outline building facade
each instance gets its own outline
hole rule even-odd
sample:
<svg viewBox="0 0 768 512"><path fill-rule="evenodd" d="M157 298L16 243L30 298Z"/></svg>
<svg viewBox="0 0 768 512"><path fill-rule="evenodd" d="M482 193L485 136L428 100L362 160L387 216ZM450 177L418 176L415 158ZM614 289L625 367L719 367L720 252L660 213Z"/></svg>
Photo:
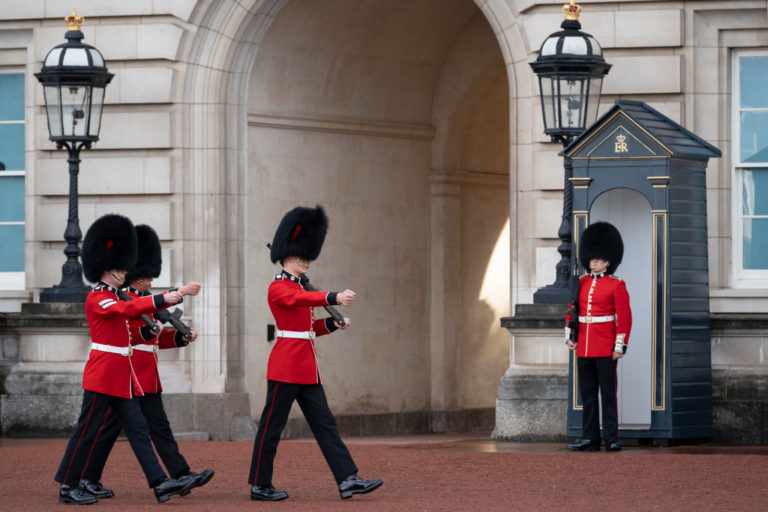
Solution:
<svg viewBox="0 0 768 512"><path fill-rule="evenodd" d="M99 48L115 76L106 93L100 140L81 154L79 212L83 232L99 215L116 212L153 226L163 242L165 266L158 287L200 280L204 291L184 305L186 318L202 334L188 349L163 356L161 368L167 394L179 396L179 411L194 410L202 418L212 403L225 403L226 424L214 437L227 438L259 413L266 389L267 325L273 322L266 303L266 289L277 268L270 263L262 236L270 239L282 215L295 205L324 204L330 217L330 234L311 276L317 287L357 291L350 329L320 342L319 361L332 407L349 431L413 431L492 428L500 380L510 370L560 375L569 357L560 340L538 341L510 335L498 322L554 278L563 189L562 147L544 137L537 82L528 64L535 59L540 45L562 22L561 2L514 0L143 0L131 2L80 1L85 42ZM768 77L768 6L766 1L584 1L581 26L599 41L612 68L604 82L601 113L617 98L642 100L723 151L723 158L711 161L706 173L712 313L751 313L755 319L768 309L768 177L768 101L762 92ZM62 42L69 3L5 1L0 36L0 186L4 200L0 212L0 310L13 317L59 279L68 201L66 158L48 139L42 90L34 77L49 49ZM88 355L88 330L75 319L57 331L22 315L2 328L3 428L8 430L14 395L32 395L41 373L77 392L77 375ZM759 321L748 336L713 335L713 369L763 375L766 332ZM176 430L216 430L180 411Z"/></svg>

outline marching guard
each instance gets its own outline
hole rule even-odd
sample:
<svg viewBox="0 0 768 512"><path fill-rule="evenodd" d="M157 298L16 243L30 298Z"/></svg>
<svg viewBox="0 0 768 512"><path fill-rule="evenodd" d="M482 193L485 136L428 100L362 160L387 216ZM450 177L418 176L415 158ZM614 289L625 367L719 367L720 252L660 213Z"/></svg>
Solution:
<svg viewBox="0 0 768 512"><path fill-rule="evenodd" d="M286 214L277 228L271 247L271 259L273 263L280 261L284 270L275 277L268 290L268 302L276 323L277 340L270 354L267 371L267 397L255 439L249 477L252 500L277 501L289 498L285 491L275 489L272 482L274 457L293 402L297 401L334 476L342 499L373 491L382 485L382 479L365 480L357 476L358 469L339 434L334 417L328 406L322 382L316 354L316 338L349 326L349 318L344 318L339 322L332 318L314 319L314 308L319 306L350 305L356 294L349 289L339 292L309 291L306 274L312 261L319 256L328 228L328 220L323 207L311 208L297 207Z"/></svg>
<svg viewBox="0 0 768 512"><path fill-rule="evenodd" d="M144 394L132 361L133 345L140 342L129 333L130 320L143 314L156 312L181 301L183 293L175 291L144 297L129 302L118 300L118 289L124 282L127 269L134 267L137 254L137 242L134 227L130 220L120 215L110 214L99 218L90 226L83 243L82 260L85 277L96 285L86 298L85 309L92 342L90 354L83 373L83 399L80 416L55 477L60 484L59 502L71 504L92 504L99 500L80 485L94 444L102 432L102 428L112 416L117 416L149 484L159 502L167 501L171 496L188 492L196 481L190 476L168 478L161 467L151 445L146 421L134 396Z"/></svg>
<svg viewBox="0 0 768 512"><path fill-rule="evenodd" d="M566 448L576 451L599 451L601 446L600 423L600 413L598 403L598 390L601 396L603 425L602 439L608 451L621 451L618 441L617 372L617 362L626 352L632 321L629 296L624 281L613 275L623 258L623 243L617 228L606 222L596 222L583 231L579 252L580 262L589 273L580 277L579 282L577 313L570 309L566 316L566 342L569 350L576 350L577 357L578 383L583 405L583 430L581 440L568 444ZM577 339L573 341L570 326L578 322Z"/></svg>
<svg viewBox="0 0 768 512"><path fill-rule="evenodd" d="M133 346L132 364L144 394L135 398L148 424L149 434L157 452L171 477L177 479L187 476L194 478L194 487L199 487L207 483L214 475L213 469L206 469L199 473L191 472L185 458L181 455L165 412L162 399L162 389L158 369L158 349L168 349L184 347L197 338L197 332L191 328L186 338L180 330L163 329L158 321L156 329L143 318L132 318L130 322L131 336L143 342ZM121 299L136 300L149 294L153 279L160 275L162 267L161 244L155 231L149 225L137 225L136 230L138 253L135 266L127 273L125 280L128 286L121 288ZM111 489L104 488L100 481L108 456L121 429L120 423L113 414L108 420L94 446L81 483L86 490L98 498L108 498L114 495ZM193 281L179 288L183 296L198 295L200 284Z"/></svg>

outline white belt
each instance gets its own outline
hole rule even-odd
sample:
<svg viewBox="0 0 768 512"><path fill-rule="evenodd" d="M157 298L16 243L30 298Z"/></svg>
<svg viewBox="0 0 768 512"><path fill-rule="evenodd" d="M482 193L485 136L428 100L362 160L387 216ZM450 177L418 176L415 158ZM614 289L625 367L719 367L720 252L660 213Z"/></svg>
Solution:
<svg viewBox="0 0 768 512"><path fill-rule="evenodd" d="M131 356L133 351L133 346L123 347L118 347L110 345L93 342L91 348L93 350L102 351L106 352L113 353L125 356Z"/></svg>
<svg viewBox="0 0 768 512"><path fill-rule="evenodd" d="M147 344L138 344L140 345L135 345L132 347L136 350L138 350L148 352L152 352L156 353L158 350L158 345L156 344L151 345Z"/></svg>
<svg viewBox="0 0 768 512"><path fill-rule="evenodd" d="M276 333L277 337L288 338L294 338L301 339L314 340L316 334L312 331L297 331L277 330Z"/></svg>
<svg viewBox="0 0 768 512"><path fill-rule="evenodd" d="M579 316L579 323L601 323L614 321L617 317L614 315L607 315L603 316Z"/></svg>

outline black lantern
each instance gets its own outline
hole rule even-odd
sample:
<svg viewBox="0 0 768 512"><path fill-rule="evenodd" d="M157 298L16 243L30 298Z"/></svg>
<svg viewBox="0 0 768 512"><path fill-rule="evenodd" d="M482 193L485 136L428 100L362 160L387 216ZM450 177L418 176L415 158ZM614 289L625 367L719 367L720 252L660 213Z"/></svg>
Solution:
<svg viewBox="0 0 768 512"><path fill-rule="evenodd" d="M611 66L605 62L600 45L591 35L580 31L581 26L578 19L582 7L572 2L563 6L566 18L561 25L562 31L551 34L542 45L537 60L530 65L539 78L540 93L545 130L546 134L551 136L553 142L558 141L566 145L596 120L603 78L608 72Z"/></svg>
<svg viewBox="0 0 768 512"><path fill-rule="evenodd" d="M64 234L67 245L64 252L68 259L63 266L61 283L40 292L40 302L83 302L89 289L83 282L81 265L79 261L80 250L79 245L82 235L79 227L77 178L80 160L79 153L82 148L90 149L91 143L98 140L105 89L113 76L106 68L103 57L98 50L81 42L84 36L80 29L84 19L74 11L65 20L69 28L65 35L67 42L53 48L46 56L42 70L35 75L43 86L50 140L56 143L57 149L67 148L69 155L68 159L70 178L68 223Z"/></svg>
<svg viewBox="0 0 768 512"><path fill-rule="evenodd" d="M561 25L562 30L551 34L542 45L537 60L530 65L539 78L540 94L545 131L553 142L561 142L565 147L596 120L603 78L612 66L604 61L600 45L593 36L580 31L581 25L578 20L582 8L572 0L562 7L566 18ZM561 243L558 249L562 259L556 264L556 282L538 290L534 295L534 303L567 303L570 299L572 232L572 213L573 193L570 181L573 171L570 159L565 158L565 171L563 213L558 233Z"/></svg>

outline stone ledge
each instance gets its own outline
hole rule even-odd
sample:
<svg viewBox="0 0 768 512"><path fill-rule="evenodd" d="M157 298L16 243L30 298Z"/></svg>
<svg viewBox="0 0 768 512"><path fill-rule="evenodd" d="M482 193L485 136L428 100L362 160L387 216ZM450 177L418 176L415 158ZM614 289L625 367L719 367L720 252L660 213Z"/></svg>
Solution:
<svg viewBox="0 0 768 512"><path fill-rule="evenodd" d="M88 326L83 303L63 303L22 303L20 313L8 313L0 314L0 329L41 328L59 329L64 328L87 328Z"/></svg>
<svg viewBox="0 0 768 512"><path fill-rule="evenodd" d="M515 315L511 317L504 317L500 318L501 328L514 329L528 329L532 328L553 329L559 329L563 327L567 304L518 304L515 309ZM714 331L751 329L756 330L768 330L768 314L764 313L710 313L710 329Z"/></svg>
<svg viewBox="0 0 768 512"><path fill-rule="evenodd" d="M529 329L533 328L552 329L562 329L567 308L567 304L518 304L515 308L515 315L511 317L501 317L501 327L509 329Z"/></svg>
<svg viewBox="0 0 768 512"><path fill-rule="evenodd" d="M710 320L711 330L721 330L768 329L768 314L764 313L718 313L710 315Z"/></svg>

